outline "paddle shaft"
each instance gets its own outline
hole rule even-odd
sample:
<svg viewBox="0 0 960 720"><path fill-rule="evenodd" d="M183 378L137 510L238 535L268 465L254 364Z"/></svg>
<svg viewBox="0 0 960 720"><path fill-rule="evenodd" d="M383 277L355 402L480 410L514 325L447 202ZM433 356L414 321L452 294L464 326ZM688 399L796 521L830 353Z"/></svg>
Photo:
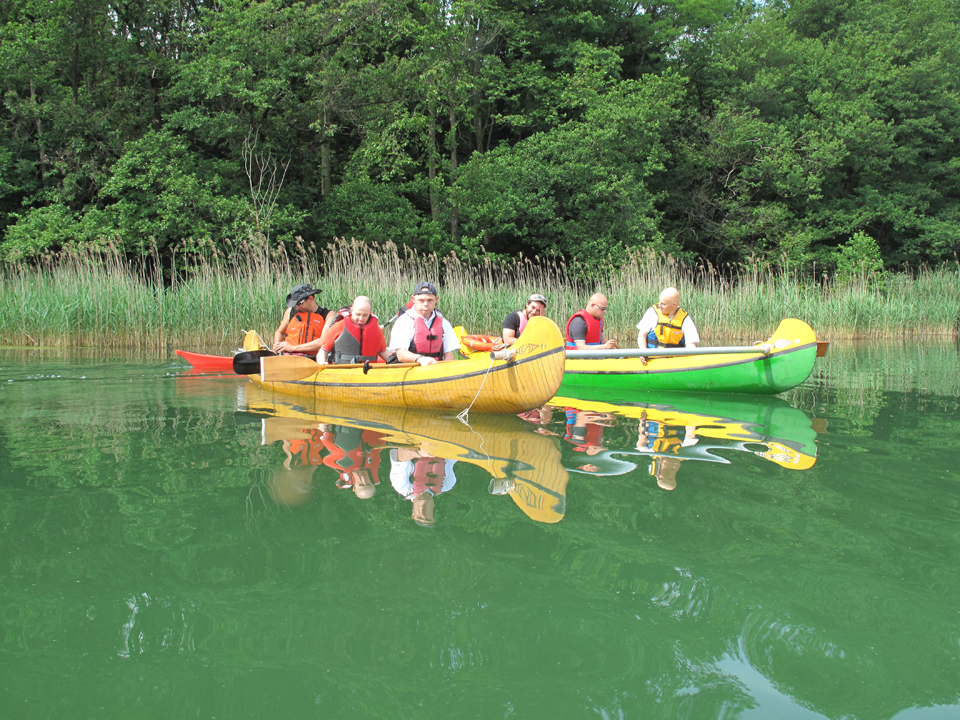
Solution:
<svg viewBox="0 0 960 720"><path fill-rule="evenodd" d="M726 354L769 354L773 348L768 344L753 346L744 346L693 348L639 348L584 350L566 350L566 359L597 359L647 357L670 356L668 357Z"/></svg>

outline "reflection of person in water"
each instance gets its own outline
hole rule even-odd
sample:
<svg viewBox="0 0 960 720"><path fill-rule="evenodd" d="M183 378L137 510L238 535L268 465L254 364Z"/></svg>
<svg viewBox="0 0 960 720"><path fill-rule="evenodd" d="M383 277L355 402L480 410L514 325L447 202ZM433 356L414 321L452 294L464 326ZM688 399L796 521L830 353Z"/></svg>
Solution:
<svg viewBox="0 0 960 720"><path fill-rule="evenodd" d="M376 448L381 442L383 434L371 430L338 425L335 433L325 433L322 439L323 444L329 453L324 459L322 463L338 472L337 486L342 489L351 488L359 499L367 499L374 496L379 479L380 451Z"/></svg>
<svg viewBox="0 0 960 720"><path fill-rule="evenodd" d="M681 448L698 444L695 426L669 426L657 421L648 420L645 410L641 415L638 429L639 435L636 450L657 454L651 459L650 474L656 478L661 489L672 490L676 488L676 474L682 461L678 456Z"/></svg>
<svg viewBox="0 0 960 720"><path fill-rule="evenodd" d="M583 411L568 407L565 410L567 424L564 439L574 445L574 451L583 453L588 456L594 456L606 450L603 439L604 428L613 426L616 422L615 416L611 413L603 413L587 411ZM594 472L594 465L587 463L577 467L587 472Z"/></svg>
<svg viewBox="0 0 960 720"><path fill-rule="evenodd" d="M418 449L410 448L398 448L390 451L391 470L390 477L392 486L399 494L413 503L412 519L420 526L431 527L436 523L434 512L435 496L448 491L456 484L456 478L453 471L454 461L431 456Z"/></svg>
<svg viewBox="0 0 960 720"><path fill-rule="evenodd" d="M270 496L277 502L289 506L301 504L307 500L312 490L312 477L316 467L323 464L322 453L323 447L322 436L328 432L328 425L321 424L316 428L309 430L305 439L283 440L283 449L286 456L282 471L278 470L272 474L269 485Z"/></svg>
<svg viewBox="0 0 960 720"><path fill-rule="evenodd" d="M349 427L321 424L307 432L305 437L282 441L286 458L283 464L284 472L277 471L270 480L270 495L278 502L288 505L302 504L312 491L312 476L318 466L325 465L338 473L337 486L341 488L351 488L357 497L363 499L372 497L379 482L380 451L376 448L382 437L381 433Z"/></svg>
<svg viewBox="0 0 960 720"><path fill-rule="evenodd" d="M543 427L550 424L553 420L553 415L554 407L545 405L517 415L522 419L533 424L538 426L535 431L539 434L551 436L556 436L557 434Z"/></svg>

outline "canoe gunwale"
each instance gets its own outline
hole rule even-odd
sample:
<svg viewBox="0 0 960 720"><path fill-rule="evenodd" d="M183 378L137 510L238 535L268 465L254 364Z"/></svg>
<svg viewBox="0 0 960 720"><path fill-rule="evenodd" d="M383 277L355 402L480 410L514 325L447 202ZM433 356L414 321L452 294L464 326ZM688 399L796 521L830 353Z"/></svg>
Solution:
<svg viewBox="0 0 960 720"><path fill-rule="evenodd" d="M496 361L492 361L490 366L483 369L478 369L455 375L445 375L441 377L418 379L404 379L392 381L376 382L369 381L361 382L346 382L342 380L325 381L318 379L314 380L309 378L296 381L284 381L283 385L302 385L318 387L359 388L372 388L413 387L465 380L499 372L508 371L517 366L533 362L538 362L557 353L565 351L563 347L553 348L521 360L506 362L496 366ZM478 364L476 360L455 361L456 362L467 362L473 365ZM326 369L323 375L331 375L331 369ZM352 368L344 371L349 372L356 370Z"/></svg>

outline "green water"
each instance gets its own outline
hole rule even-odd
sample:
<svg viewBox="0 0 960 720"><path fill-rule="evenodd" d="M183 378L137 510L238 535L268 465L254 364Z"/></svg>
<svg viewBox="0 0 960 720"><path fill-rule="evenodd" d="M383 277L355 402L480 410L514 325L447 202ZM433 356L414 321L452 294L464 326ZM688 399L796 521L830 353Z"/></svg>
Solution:
<svg viewBox="0 0 960 720"><path fill-rule="evenodd" d="M960 717L960 470L957 347L834 347L802 388L774 399L572 398L527 419L470 417L469 428L454 419L373 409L316 408L264 394L234 376L189 375L178 360L80 360L0 355L0 718L888 718L928 720Z"/></svg>

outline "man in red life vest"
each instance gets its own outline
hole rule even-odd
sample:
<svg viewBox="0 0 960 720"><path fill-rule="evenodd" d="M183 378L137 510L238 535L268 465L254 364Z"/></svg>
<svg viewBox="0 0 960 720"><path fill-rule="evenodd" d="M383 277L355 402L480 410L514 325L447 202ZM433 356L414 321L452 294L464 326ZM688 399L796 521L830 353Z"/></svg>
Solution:
<svg viewBox="0 0 960 720"><path fill-rule="evenodd" d="M345 364L376 360L380 358L385 361L388 354L385 337L376 316L372 314L372 300L365 296L359 296L353 300L349 316L336 320L324 333L321 340L321 348L318 354L318 362L325 362L332 351L331 363Z"/></svg>
<svg viewBox="0 0 960 720"><path fill-rule="evenodd" d="M396 320L391 331L388 347L395 352L397 361L401 363L411 363L416 362L423 366L454 359L459 342L453 331L452 325L436 311L437 293L435 286L427 281L416 285L413 294L414 305Z"/></svg>
<svg viewBox="0 0 960 720"><path fill-rule="evenodd" d="M307 284L303 284L295 287L287 297L287 310L281 323L274 334L273 351L282 354L298 354L315 356L320 348L322 334L329 311L319 307L314 296L320 291Z"/></svg>
<svg viewBox="0 0 960 720"><path fill-rule="evenodd" d="M608 308L608 301L604 295L597 293L591 297L585 309L580 310L573 314L567 323L565 336L567 349L585 350L590 349L612 349L617 347L616 338L604 339L603 328L605 314Z"/></svg>
<svg viewBox="0 0 960 720"><path fill-rule="evenodd" d="M525 328L529 318L536 316L544 316L547 303L546 298L540 294L533 294L529 298L523 309L511 313L504 319L502 327L502 338L505 345L510 346L515 343Z"/></svg>
<svg viewBox="0 0 960 720"><path fill-rule="evenodd" d="M390 451L391 470L390 477L392 486L403 497L412 502L412 520L422 527L433 527L436 522L434 512L435 496L448 491L457 483L453 470L455 461L436 457L421 448L398 448Z"/></svg>

